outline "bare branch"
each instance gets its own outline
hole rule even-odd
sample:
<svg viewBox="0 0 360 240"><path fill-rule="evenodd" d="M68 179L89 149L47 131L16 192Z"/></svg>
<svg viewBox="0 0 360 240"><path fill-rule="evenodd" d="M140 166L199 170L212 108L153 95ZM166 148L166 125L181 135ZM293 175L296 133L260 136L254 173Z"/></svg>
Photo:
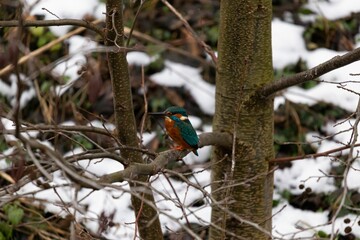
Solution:
<svg viewBox="0 0 360 240"><path fill-rule="evenodd" d="M130 165L129 167L123 170L106 175L100 178L99 182L111 183L116 182L120 182L131 179L135 179L141 175L146 175L151 176L156 174L164 169L169 162L175 161L184 157L191 151L189 150L185 150L181 151L175 150L169 150L160 153L156 159L149 164L145 164L139 163ZM208 145L215 144L231 148L232 140L231 135L226 133L204 133L199 136L200 140L199 148L200 147Z"/></svg>
<svg viewBox="0 0 360 240"><path fill-rule="evenodd" d="M171 161L178 159L180 159L185 156L190 152L188 151L169 150L161 153L159 155L155 160L148 164L144 164L140 163L131 165L125 169L120 171L105 175L99 179L99 182L106 183L120 182L131 179L135 179L142 175L147 175L149 176L154 175L161 171Z"/></svg>
<svg viewBox="0 0 360 240"><path fill-rule="evenodd" d="M270 84L266 85L262 88L257 91L257 94L261 97L268 97L273 94L277 92L285 89L292 86L303 83L307 81L312 80L316 78L329 72L347 65L360 60L360 48L356 48L356 49L345 54L341 56L336 56L329 60L315 67L288 77L284 77Z"/></svg>
<svg viewBox="0 0 360 240"><path fill-rule="evenodd" d="M91 23L87 21L83 20L75 19L59 19L57 20L27 20L23 21L22 26L25 27L32 27L53 26L76 26L85 28L93 31L100 35L102 37L106 36L105 35L102 29L94 25L100 22L100 20L97 20ZM19 26L19 21L15 20L10 20L6 21L0 21L0 26L3 27L15 27Z"/></svg>

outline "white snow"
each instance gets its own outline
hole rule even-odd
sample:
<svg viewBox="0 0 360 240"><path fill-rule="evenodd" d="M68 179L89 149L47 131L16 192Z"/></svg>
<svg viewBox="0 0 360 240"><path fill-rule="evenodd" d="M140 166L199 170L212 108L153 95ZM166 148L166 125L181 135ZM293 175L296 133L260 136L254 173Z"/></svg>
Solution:
<svg viewBox="0 0 360 240"><path fill-rule="evenodd" d="M129 52L126 57L129 65L133 65L144 66L148 65L155 60L156 60L156 57L151 57L147 54L143 52L142 52L132 51L134 52Z"/></svg>
<svg viewBox="0 0 360 240"><path fill-rule="evenodd" d="M78 73L81 68L86 65L86 58L84 54L90 52L97 47L97 44L89 39L81 36L71 36L67 41L70 46L69 49L69 54L70 58L63 61L58 62L53 70L52 70L55 75L62 76L67 79L66 84L55 87L55 92L57 95L61 95L66 92L79 77L80 77Z"/></svg>
<svg viewBox="0 0 360 240"><path fill-rule="evenodd" d="M99 0L87 0L85 5L83 1L65 0L60 0L62 1L54 0L42 0L37 3L38 4L32 5L38 1L35 0L26 0L28 6L33 6L30 12L31 15L44 15L46 20L67 19L65 18L74 19L82 19L86 14L94 16L98 18L104 18L105 4L100 2ZM60 36L65 35L69 30L71 26L55 26L49 28L55 35Z"/></svg>
<svg viewBox="0 0 360 240"><path fill-rule="evenodd" d="M358 0L327 0L329 1L321 0L309 0L308 3L303 7L310 9L314 12L318 14L320 16L324 17L329 20L335 20L341 18L343 18L359 11L360 11L360 7L359 2Z"/></svg>
<svg viewBox="0 0 360 240"><path fill-rule="evenodd" d="M202 79L201 74L201 69L197 68L190 67L183 64L173 62L166 60L165 63L165 68L160 72L154 74L150 76L151 80L155 82L160 85L167 86L176 87L180 87L184 86L191 94L194 99L204 113L210 114L214 114L215 108L215 86L209 83Z"/></svg>
<svg viewBox="0 0 360 240"><path fill-rule="evenodd" d="M288 23L282 21L278 19L274 19L272 22L272 37L273 59L273 64L274 68L280 69L291 63L296 63L300 58L304 58L307 53L303 39L302 35L304 31L304 27L298 26Z"/></svg>

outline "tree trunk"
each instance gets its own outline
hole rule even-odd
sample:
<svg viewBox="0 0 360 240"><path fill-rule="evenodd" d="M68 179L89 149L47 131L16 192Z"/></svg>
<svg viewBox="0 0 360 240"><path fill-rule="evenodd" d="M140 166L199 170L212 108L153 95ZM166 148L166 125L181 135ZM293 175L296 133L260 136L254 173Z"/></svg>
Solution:
<svg viewBox="0 0 360 240"><path fill-rule="evenodd" d="M233 213L246 220L258 224L268 232L271 232L271 221L273 176L269 171L268 161L274 157L273 144L273 99L260 100L253 97L254 92L263 85L272 81L273 77L271 46L271 28L272 2L268 0L222 0L220 8L220 29L218 47L218 60L216 84L216 112L214 117L213 128L214 132L230 132L235 138L232 152L221 147L215 147L212 159L212 196L222 206L213 205L212 214L212 226L210 230L210 239L227 239L235 236L245 239L268 239L269 235L247 223L242 223L228 212ZM224 206L229 212L224 211Z"/></svg>
<svg viewBox="0 0 360 240"><path fill-rule="evenodd" d="M135 147L139 147L139 142L137 136L136 124L134 116L131 89L125 50L118 49L120 52L108 51L109 68L111 76L114 96L115 123L117 128L118 136L120 143L126 146ZM137 197L132 194L132 204L134 208L137 220L137 225L141 239L163 239L159 218L156 210ZM107 0L106 35L105 42L107 46L114 46L114 41L116 41L116 46L124 47L123 17L122 10L123 2L118 0ZM150 201L155 206L153 194L150 188L144 186L144 184L139 185L129 181L131 191L141 196L149 202ZM143 163L141 153L133 150L129 150L123 149L121 152L122 157L129 160L130 164ZM137 181L145 183L148 181L147 176L139 176Z"/></svg>

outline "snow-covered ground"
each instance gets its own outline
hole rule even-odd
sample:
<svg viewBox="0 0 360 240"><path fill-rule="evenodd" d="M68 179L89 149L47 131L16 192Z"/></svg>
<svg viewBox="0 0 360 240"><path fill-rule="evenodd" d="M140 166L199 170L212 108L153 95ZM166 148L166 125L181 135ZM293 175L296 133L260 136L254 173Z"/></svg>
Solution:
<svg viewBox="0 0 360 240"><path fill-rule="evenodd" d="M292 167L275 171L275 187L274 198L279 200L280 204L274 208L273 231L274 236L287 238L310 237L317 231L331 232L331 225L327 225L329 212L315 212L299 210L289 205L287 201L279 196L284 189L296 194L302 193L297 186L304 181L315 192L329 192L335 189L333 180L329 178L317 178L329 172L334 163L328 156L315 159L306 159L294 162ZM50 189L37 194L36 197L46 199L50 202L68 201L76 204L76 217L85 221L88 226L96 232L98 227L97 219L103 210L107 216L115 212L113 222L117 223L104 236L109 239L133 239L135 217L130 207L130 196L128 184L117 184L117 190L108 188L91 193L85 188L78 192L69 188L60 188L58 192L62 199ZM205 204L200 207L187 207L188 221L206 225L210 220L210 206L202 192L174 179L169 179L171 183L162 175L152 177L152 184L158 206L161 210L160 218L164 230L177 230L185 221L180 205L187 206L199 199L205 199ZM309 69L333 57L345 53L325 49L307 50L302 36L304 28L275 18L272 23L273 67L280 69L289 64L297 62L299 58L307 62ZM184 86L192 95L204 113L214 114L215 87L202 79L199 69L166 60L165 67L161 72L153 74L150 79L156 83L168 86ZM311 105L319 101L331 103L354 113L357 105L358 95L338 88L333 84L321 83L308 90L297 87L291 87L275 100L275 109L286 100ZM85 5L81 1L65 0L42 0L31 10L31 14L44 14L48 20L57 18L49 12L55 13L59 18L80 18L88 13L103 19L105 10L104 4L96 0L87 0ZM322 15L329 19L335 19L349 15L360 10L359 0L338 0L322 1L310 0L306 7L314 11L315 15L305 17L312 22L317 16ZM72 56L52 70L58 74L66 74L72 81L76 81L79 64L86 60L82 53L87 49L96 48L97 44L83 37L75 36L68 39ZM98 176L120 170L122 165L109 159L104 159L99 162L80 161L80 165ZM321 76L322 80L339 82L352 80L356 81L358 77L349 76L350 73L359 73L360 63L355 63ZM332 140L323 141L315 145L319 152L341 146L338 142L350 142L351 132L345 132L338 135ZM199 184L206 191L210 193L210 170L194 169L195 174L189 181ZM348 186L352 189L360 190L360 162L355 162L348 176ZM331 123L323 127L325 133L330 135L348 129L352 126L354 118L342 124ZM128 60L131 64L146 65L155 59L143 53L129 52ZM183 160L187 163L203 163L210 155L210 147L199 149L199 159L191 153ZM0 80L0 94L10 98L16 94L15 80L9 89ZM69 27L54 27L50 29L57 35L61 36L68 31ZM343 233L345 216L337 219L335 228ZM66 214L64 209L55 204L48 204L47 209ZM58 171L54 176L54 184L67 184ZM38 188L33 184L27 184L18 193L34 191ZM35 91L23 94L22 106L26 104L26 100L35 96ZM360 84L348 83L346 87L360 93ZM351 232L360 238L360 228L356 223ZM202 121L194 116L191 120L199 127ZM1 122L8 128L14 128L5 118ZM144 135L144 140L149 141L155 134ZM312 141L317 133L307 135L308 141ZM58 89L59 94L67 90L67 86ZM349 215L350 220L357 221L357 216ZM203 131L211 131L211 127L203 127ZM7 165L1 159L0 166ZM26 0L30 4L36 0ZM300 231L299 227L309 229ZM177 192L176 197L172 188ZM83 199L78 202L74 200Z"/></svg>

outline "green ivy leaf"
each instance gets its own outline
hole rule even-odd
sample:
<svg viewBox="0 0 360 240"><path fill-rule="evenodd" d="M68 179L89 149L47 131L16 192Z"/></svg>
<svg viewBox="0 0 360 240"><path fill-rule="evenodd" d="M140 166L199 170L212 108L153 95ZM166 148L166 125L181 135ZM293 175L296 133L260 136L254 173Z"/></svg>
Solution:
<svg viewBox="0 0 360 240"><path fill-rule="evenodd" d="M1 240L5 239L3 240L10 239L12 236L12 228L8 223L1 221L0 222L0 240Z"/></svg>
<svg viewBox="0 0 360 240"><path fill-rule="evenodd" d="M16 205L9 204L9 205L4 206L4 210L8 218L8 219L12 225L16 225L20 223L24 215L24 211Z"/></svg>
<svg viewBox="0 0 360 240"><path fill-rule="evenodd" d="M36 37L42 37L40 36L44 35L45 29L44 27L30 27L30 29L29 29L32 34Z"/></svg>
<svg viewBox="0 0 360 240"><path fill-rule="evenodd" d="M327 238L328 236L329 235L325 232L323 231L318 231L317 234L318 237L323 238Z"/></svg>

